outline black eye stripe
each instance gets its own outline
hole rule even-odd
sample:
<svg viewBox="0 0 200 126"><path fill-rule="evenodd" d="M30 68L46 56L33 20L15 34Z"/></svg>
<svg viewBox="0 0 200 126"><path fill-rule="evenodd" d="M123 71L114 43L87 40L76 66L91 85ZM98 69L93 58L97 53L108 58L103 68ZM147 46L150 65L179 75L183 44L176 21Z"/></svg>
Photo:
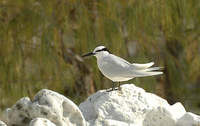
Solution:
<svg viewBox="0 0 200 126"><path fill-rule="evenodd" d="M95 51L97 52L104 51L108 51L110 54L110 51L106 48L104 48L100 50Z"/></svg>
<svg viewBox="0 0 200 126"><path fill-rule="evenodd" d="M103 50L98 50L95 52L99 52Z"/></svg>

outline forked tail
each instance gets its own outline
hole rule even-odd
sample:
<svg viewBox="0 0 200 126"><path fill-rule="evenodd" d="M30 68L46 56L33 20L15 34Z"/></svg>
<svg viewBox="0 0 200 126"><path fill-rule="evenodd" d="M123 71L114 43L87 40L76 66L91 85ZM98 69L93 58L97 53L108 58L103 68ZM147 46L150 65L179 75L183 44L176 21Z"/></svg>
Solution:
<svg viewBox="0 0 200 126"><path fill-rule="evenodd" d="M134 77L140 77L151 76L163 74L163 72L162 71L158 71L158 70L162 70L165 68L163 67L150 67L154 64L152 61L151 63L141 64L132 64L133 68L135 68L134 73Z"/></svg>

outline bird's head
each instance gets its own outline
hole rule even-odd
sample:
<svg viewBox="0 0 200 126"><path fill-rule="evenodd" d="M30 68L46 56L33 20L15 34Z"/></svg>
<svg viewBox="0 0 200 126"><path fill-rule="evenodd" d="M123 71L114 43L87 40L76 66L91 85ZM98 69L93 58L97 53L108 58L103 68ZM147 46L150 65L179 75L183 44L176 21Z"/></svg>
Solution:
<svg viewBox="0 0 200 126"><path fill-rule="evenodd" d="M100 57L108 55L110 52L105 46L99 46L95 48L93 52L83 55L82 57L91 56L92 55L96 57L96 58L100 58Z"/></svg>

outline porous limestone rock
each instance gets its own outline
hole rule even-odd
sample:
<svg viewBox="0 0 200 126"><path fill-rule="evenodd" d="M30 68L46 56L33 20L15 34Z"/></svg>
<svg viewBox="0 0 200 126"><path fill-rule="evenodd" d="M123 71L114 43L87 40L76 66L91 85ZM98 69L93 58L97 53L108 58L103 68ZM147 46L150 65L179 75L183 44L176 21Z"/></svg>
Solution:
<svg viewBox="0 0 200 126"><path fill-rule="evenodd" d="M174 126L176 123L177 119L178 119L183 116L186 112L184 108L181 103L177 103L171 106L170 105L162 106L155 108L148 112L145 117L143 122L143 126L148 126L152 125L157 126Z"/></svg>
<svg viewBox="0 0 200 126"><path fill-rule="evenodd" d="M171 106L166 100L159 97L155 95L150 93L146 93L143 89L136 86L132 84L126 84L121 86L121 90L109 92L105 90L101 90L97 92L88 98L87 97L86 101L80 104L79 107L82 112L84 117L87 122L87 125L91 125L91 126L95 125L102 126L110 125L121 126L130 126L128 125L137 126L154 126L175 126L177 119L183 116L186 112L184 108L181 103L177 103Z"/></svg>
<svg viewBox="0 0 200 126"><path fill-rule="evenodd" d="M5 123L0 120L0 126L7 126Z"/></svg>
<svg viewBox="0 0 200 126"><path fill-rule="evenodd" d="M30 123L29 126L56 126L56 125L47 119L43 118L37 118L33 119Z"/></svg>
<svg viewBox="0 0 200 126"><path fill-rule="evenodd" d="M31 107L29 106L31 106L31 102L29 98L27 97L23 97L25 98L22 98L15 103L12 107L13 108L9 108L3 111L3 117L4 121L8 126L13 125L21 125L23 126L29 124L29 123L31 120L30 113L29 115L30 111L29 113Z"/></svg>
<svg viewBox="0 0 200 126"><path fill-rule="evenodd" d="M186 112L188 113L185 113L182 117L177 120L176 126L200 126L200 116L194 114L190 112Z"/></svg>
<svg viewBox="0 0 200 126"><path fill-rule="evenodd" d="M28 97L23 98L18 101L10 108L6 109L3 113L3 117L5 122L8 126L13 125L17 125L24 126L30 123L31 120L40 117L45 118L49 120L58 126L62 126L66 125L70 126L71 125L81 126L85 126L85 121L83 116L79 109L73 102L62 95L59 94L53 91L45 89L43 89L37 93L32 103Z"/></svg>
<svg viewBox="0 0 200 126"><path fill-rule="evenodd" d="M179 102L173 105L169 105L166 100L159 97L151 93L146 93L143 89L136 86L132 84L126 84L121 86L121 90L109 92L105 90L101 90L97 92L88 98L87 98L85 102L81 103L78 108L73 102L61 95L55 92L48 90L44 89L38 92L32 101L27 97L23 98L18 101L10 108L6 109L3 113L3 117L5 124L0 121L0 126L6 126L6 124L9 126L56 126L85 126L86 124L89 126L200 126L200 116L194 114L189 112L186 112L184 107Z"/></svg>

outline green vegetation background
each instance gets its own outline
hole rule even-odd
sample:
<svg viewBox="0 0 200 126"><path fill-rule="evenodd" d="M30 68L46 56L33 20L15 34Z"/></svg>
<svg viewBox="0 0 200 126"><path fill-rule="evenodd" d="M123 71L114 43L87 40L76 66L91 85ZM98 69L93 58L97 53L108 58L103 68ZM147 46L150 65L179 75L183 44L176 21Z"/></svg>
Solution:
<svg viewBox="0 0 200 126"><path fill-rule="evenodd" d="M62 94L69 98L78 105L82 102L90 95L98 90L111 87L111 81L104 77L97 68L96 61L94 57L83 59L80 56L89 52L99 45L104 45L113 53L131 62L144 63L154 61L156 66L165 66L164 74L159 76L140 78L136 78L125 83L133 83L149 92L154 93L168 100L170 104L177 102L181 102L187 110L195 113L200 114L200 0L101 0L1 0L0 3L0 113L6 108L10 107L18 100L23 97L29 97L33 99L34 95L40 90L45 88L53 90Z"/></svg>

